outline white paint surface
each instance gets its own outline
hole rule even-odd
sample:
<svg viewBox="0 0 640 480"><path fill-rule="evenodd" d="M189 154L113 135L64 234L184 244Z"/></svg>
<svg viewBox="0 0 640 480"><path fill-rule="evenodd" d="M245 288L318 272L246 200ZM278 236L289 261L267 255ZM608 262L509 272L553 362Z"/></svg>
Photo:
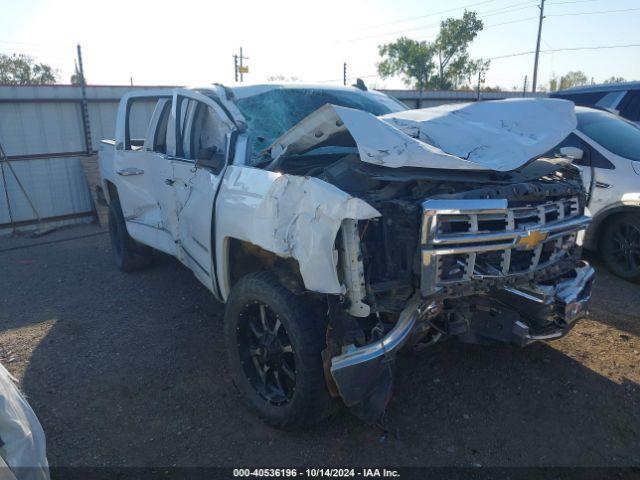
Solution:
<svg viewBox="0 0 640 480"><path fill-rule="evenodd" d="M318 109L275 141L269 149L274 157L287 153L303 152L348 129L355 141L362 161L394 168L403 167L415 167L448 169L509 171L517 168L554 147L577 126L572 102L556 99L510 99L506 100L447 105L426 109L402 111L378 117L362 111L331 105Z"/></svg>
<svg viewBox="0 0 640 480"><path fill-rule="evenodd" d="M46 456L46 445L44 432L35 414L14 383L12 378L8 371L0 364L0 437L3 443L0 447L0 478L12 478L9 473L3 470L3 462L13 469L17 478L27 480L49 480L48 464ZM26 469L22 467L31 467Z"/></svg>
<svg viewBox="0 0 640 480"><path fill-rule="evenodd" d="M335 294L344 293L337 275L334 243L343 219L363 220L380 216L379 212L362 200L351 196L334 186L316 178L285 175L253 168L230 166L225 175L216 207L216 224L217 252L223 257L225 239L232 238L249 242L282 257L292 257L298 261L305 287L312 291ZM222 297L226 298L228 286L224 286L224 269L218 272L223 286ZM224 259L219 257L218 267L226 269Z"/></svg>

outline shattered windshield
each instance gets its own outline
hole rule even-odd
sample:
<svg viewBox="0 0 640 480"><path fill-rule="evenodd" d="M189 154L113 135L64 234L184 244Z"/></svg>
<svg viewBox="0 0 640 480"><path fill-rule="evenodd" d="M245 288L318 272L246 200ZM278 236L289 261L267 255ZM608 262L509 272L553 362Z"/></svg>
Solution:
<svg viewBox="0 0 640 480"><path fill-rule="evenodd" d="M310 89L301 88L289 89L276 88L265 92L237 99L236 104L240 111L246 119L251 148L251 158L248 163L256 164L261 161L259 157L261 151L272 143L277 138L317 109L327 104L331 104L365 111L377 116L399 111L406 109L402 104L388 97L369 93L332 90Z"/></svg>

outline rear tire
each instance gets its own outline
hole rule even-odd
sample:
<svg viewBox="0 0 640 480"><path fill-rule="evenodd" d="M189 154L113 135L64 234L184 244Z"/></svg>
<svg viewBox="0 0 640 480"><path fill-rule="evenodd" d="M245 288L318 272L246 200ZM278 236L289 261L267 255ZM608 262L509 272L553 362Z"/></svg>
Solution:
<svg viewBox="0 0 640 480"><path fill-rule="evenodd" d="M142 269L147 267L151 264L153 256L153 249L137 242L129 236L120 204L116 197L109 205L109 231L112 249L116 265L122 272L129 272Z"/></svg>
<svg viewBox="0 0 640 480"><path fill-rule="evenodd" d="M603 259L610 271L617 276L629 281L639 283L640 281L640 214L636 213L629 213L616 216L607 224L600 237L600 248Z"/></svg>
<svg viewBox="0 0 640 480"><path fill-rule="evenodd" d="M320 421L329 414L332 401L326 387L321 353L325 346L326 323L311 311L308 304L281 285L276 277L267 272L257 272L245 276L235 285L227 301L224 326L226 346L232 380L249 407L254 410L263 421L276 428L287 430L305 428Z"/></svg>

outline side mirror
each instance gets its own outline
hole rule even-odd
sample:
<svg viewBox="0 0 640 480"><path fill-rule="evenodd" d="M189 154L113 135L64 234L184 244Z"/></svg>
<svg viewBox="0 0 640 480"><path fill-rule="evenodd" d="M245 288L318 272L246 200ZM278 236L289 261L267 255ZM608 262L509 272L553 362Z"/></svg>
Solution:
<svg viewBox="0 0 640 480"><path fill-rule="evenodd" d="M204 148L199 151L197 156L196 165L212 169L216 172L220 171L224 165L225 159L225 155L223 152L219 152L218 148L215 146Z"/></svg>
<svg viewBox="0 0 640 480"><path fill-rule="evenodd" d="M560 150L560 154L565 157L575 160L580 160L583 158L584 154L583 150L579 148L575 147L567 146L566 147L562 147Z"/></svg>

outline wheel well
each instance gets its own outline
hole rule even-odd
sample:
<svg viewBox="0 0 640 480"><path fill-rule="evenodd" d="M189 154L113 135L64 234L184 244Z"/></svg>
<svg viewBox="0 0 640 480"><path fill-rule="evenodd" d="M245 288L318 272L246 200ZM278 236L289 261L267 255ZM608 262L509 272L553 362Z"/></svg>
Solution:
<svg viewBox="0 0 640 480"><path fill-rule="evenodd" d="M229 252L229 275L230 287L233 287L239 279L250 273L266 270L271 272L278 277L282 285L295 294L302 294L305 290L298 263L295 259L289 258L282 258L273 253L251 243L235 239L230 239Z"/></svg>
<svg viewBox="0 0 640 480"><path fill-rule="evenodd" d="M116 186L111 182L109 180L105 180L105 186L107 191L109 203L118 198L118 194Z"/></svg>
<svg viewBox="0 0 640 480"><path fill-rule="evenodd" d="M601 236L611 222L617 218L621 216L626 214L633 213L640 214L640 207L635 207L630 206L626 207L622 207L614 210L609 213L603 218L598 220L596 226L594 238L595 242L594 243L596 248L599 249L600 245Z"/></svg>

